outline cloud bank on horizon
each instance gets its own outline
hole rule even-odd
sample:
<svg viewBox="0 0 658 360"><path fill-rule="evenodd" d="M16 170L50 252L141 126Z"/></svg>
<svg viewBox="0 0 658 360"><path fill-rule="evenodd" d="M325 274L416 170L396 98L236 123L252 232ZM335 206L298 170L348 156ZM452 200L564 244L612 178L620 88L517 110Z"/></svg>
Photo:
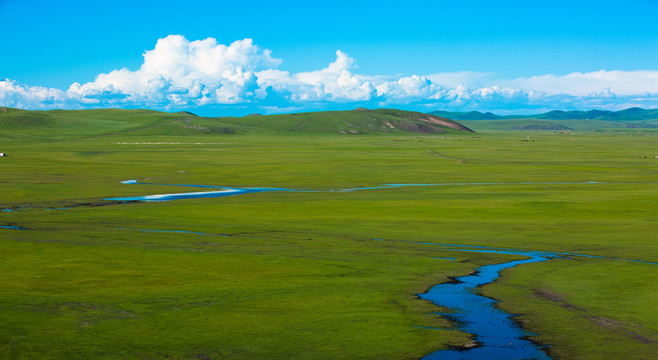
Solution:
<svg viewBox="0 0 658 360"><path fill-rule="evenodd" d="M493 110L506 112L552 109L590 109L594 108L616 110L635 106L653 108L658 107L658 70L639 70L633 71L601 70L589 72L576 72L564 75L545 74L530 77L507 79L501 78L492 73L468 72L439 73L407 76L360 74L356 72L355 60L340 50L336 50L336 59L324 68L315 71L292 73L279 69L283 61L272 56L272 52L255 45L251 39L238 40L228 45L219 44L214 38L191 41L180 35L170 35L158 40L154 49L144 52L142 66L134 71L124 68L97 75L94 81L82 84L75 82L66 90L18 83L10 79L0 80L0 105L28 109L80 109L106 107L148 108L162 110L187 109L208 106L250 106L271 113L317 108L328 105L388 107L400 107L419 110Z"/></svg>

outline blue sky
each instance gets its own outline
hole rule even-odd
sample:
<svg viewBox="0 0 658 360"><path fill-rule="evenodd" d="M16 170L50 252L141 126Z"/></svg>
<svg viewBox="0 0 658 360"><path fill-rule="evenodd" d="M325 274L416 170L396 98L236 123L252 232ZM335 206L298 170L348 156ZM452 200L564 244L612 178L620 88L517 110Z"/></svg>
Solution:
<svg viewBox="0 0 658 360"><path fill-rule="evenodd" d="M475 110L505 113L524 113L555 109L619 109L631 106L658 108L658 0L602 1L389 1L365 2L251 1L247 3L216 1L117 1L109 2L0 0L0 38L3 50L0 59L0 105L34 109L114 107L145 108L173 111L184 109L208 115L242 115L253 112L270 113L325 109L347 109L355 107L393 107L423 111L439 109L467 111Z"/></svg>

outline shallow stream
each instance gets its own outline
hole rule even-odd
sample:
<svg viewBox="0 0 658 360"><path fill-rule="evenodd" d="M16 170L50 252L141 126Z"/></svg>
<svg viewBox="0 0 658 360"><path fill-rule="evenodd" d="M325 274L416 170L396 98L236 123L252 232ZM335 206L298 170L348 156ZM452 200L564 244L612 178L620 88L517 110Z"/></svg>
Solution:
<svg viewBox="0 0 658 360"><path fill-rule="evenodd" d="M515 315L506 313L495 306L498 301L481 295L478 287L494 282L500 275L500 271L520 265L545 261L555 258L565 258L590 255L543 252L536 252L513 249L492 248L476 246L424 243L416 243L421 244L441 246L443 250L467 252L495 253L527 256L527 259L480 267L471 275L453 278L453 281L433 286L430 290L418 296L441 307L450 309L450 312L438 314L454 321L459 329L472 335L472 344L468 347L437 351L427 355L422 359L496 359L517 360L526 359L547 360L551 359L545 352L545 348L529 339L530 334L523 330L514 319ZM240 195L250 193L274 191L289 191L318 192L309 190L295 190L280 188L240 188L204 185L164 184L143 184L134 179L122 182L128 184L184 186L203 188L216 188L221 190L213 191L150 195L133 197L118 197L104 199L112 201L168 201L182 199L218 197ZM325 191L345 192L427 186L475 186L498 185L548 185L599 184L596 182L582 182L503 183L447 183L425 184L387 184L380 186ZM176 230L157 230L131 229L142 231L165 231L191 233L201 235L215 235ZM638 260L614 259L612 260L636 261ZM383 239L372 239L379 241L387 241ZM455 260L450 258L443 258L447 260Z"/></svg>
<svg viewBox="0 0 658 360"><path fill-rule="evenodd" d="M106 198L103 200L125 202L138 201L142 202L163 201L198 198L209 198L239 195L250 193L276 191L317 192L323 192L318 190L300 190L281 188L240 188L223 186L203 185L170 184L152 183L142 183L137 180L126 180L121 183L127 184L150 185L159 185L222 189L223 190L210 191L152 195L128 197L120 197ZM385 184L380 186L334 190L326 190L326 192L350 192L367 190L390 189L405 187L451 186L476 186L499 185L561 185L584 184L603 184L598 182L588 181L586 182L543 182L511 183L439 183L417 184Z"/></svg>
<svg viewBox="0 0 658 360"><path fill-rule="evenodd" d="M453 321L459 329L472 335L472 344L467 347L437 351L426 356L422 359L528 359L547 360L551 358L544 352L545 347L531 341L528 333L523 330L514 319L515 315L505 313L494 305L499 301L480 295L479 286L494 282L500 275L500 271L520 265L541 262L556 258L587 257L612 260L629 261L657 265L658 263L571 253L537 252L522 250L451 244L443 244L408 241L401 242L438 246L443 250L466 252L495 253L526 256L527 259L510 261L505 263L482 266L470 275L458 277L449 282L433 286L430 290L417 296L451 311L439 314ZM128 180L121 183L127 184L176 186L217 189L209 191L108 198L103 200L121 202L141 202L168 201L184 199L221 197L263 192L279 191L320 192L312 190L295 190L280 188L240 188L221 186L201 185L141 183L136 180ZM586 182L501 183L448 183L426 184L386 184L381 186L324 191L346 192L418 186L474 186L497 185L547 185L600 184L592 181ZM210 234L181 230L121 228L127 230L182 233L197 235L232 236L227 234ZM13 224L9 224L0 228L16 230L29 230ZM372 239L378 241L402 241L398 240ZM454 260L454 258L436 258L446 260ZM12 209L1 209L8 212Z"/></svg>
<svg viewBox="0 0 658 360"><path fill-rule="evenodd" d="M524 264L545 261L551 258L533 254L531 258L523 260L517 260L499 264L489 265L478 268L474 274L455 278L453 281L433 286L427 293L419 294L420 298L431 301L438 306L451 309L450 313L437 313L455 322L459 329L473 335L471 347L447 350L440 350L423 357L423 359L469 359L473 360L484 359L535 359L539 360L550 359L541 346L533 342L526 337L531 334L524 331L513 319L514 315L508 314L494 306L498 302L480 294L479 287L494 281L499 277L501 270Z"/></svg>

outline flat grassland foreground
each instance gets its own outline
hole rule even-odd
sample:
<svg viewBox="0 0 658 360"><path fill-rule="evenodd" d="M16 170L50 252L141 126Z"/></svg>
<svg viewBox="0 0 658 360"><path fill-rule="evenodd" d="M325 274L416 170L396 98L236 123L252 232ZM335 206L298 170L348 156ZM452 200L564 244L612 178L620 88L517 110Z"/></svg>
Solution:
<svg viewBox="0 0 658 360"><path fill-rule="evenodd" d="M417 297L431 287L484 266L528 258L514 254L453 251L431 243L519 249L529 251L583 254L658 262L658 162L653 157L657 147L656 135L534 132L487 132L434 136L313 136L237 135L145 136L126 134L52 141L1 140L2 151L11 155L0 161L0 342L0 358L115 359L224 359L415 359L439 350L473 344L473 339L442 313L450 312ZM555 359L650 359L658 353L658 272L655 265L601 258L575 257L525 264L502 271L500 280L480 288L484 295L501 300L496 306L518 316L514 319ZM102 199L154 195L153 187L120 184L126 178L161 184L194 184L233 187L304 189L309 191L270 191L223 197L157 202L122 203ZM381 187L386 184L449 184L475 184L471 186L429 186ZM155 193L178 193L181 187L162 185ZM373 187L362 191L325 191Z"/></svg>

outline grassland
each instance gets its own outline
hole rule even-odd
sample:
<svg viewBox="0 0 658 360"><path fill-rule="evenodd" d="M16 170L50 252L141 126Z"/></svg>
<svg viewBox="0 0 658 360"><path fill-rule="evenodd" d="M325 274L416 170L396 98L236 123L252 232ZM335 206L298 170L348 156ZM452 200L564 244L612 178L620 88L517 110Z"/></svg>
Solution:
<svg viewBox="0 0 658 360"><path fill-rule="evenodd" d="M578 253L658 262L657 224L658 174L655 133L483 131L479 133L344 135L317 132L276 134L273 130L252 131L253 125L227 119L199 119L187 124L180 114L145 113L144 117L108 119L103 111L103 130L93 126L94 116L87 114L76 120L63 115L56 122L78 121L64 132L32 124L0 128L0 150L10 156L0 159L0 210L0 225L13 224L32 230L0 230L0 359L216 359L220 358L261 359L415 359L441 347L468 343L468 336L453 329L448 321L430 313L438 309L414 296L450 276L467 274L477 266L509 260L511 256L444 251L439 247L406 242L450 243ZM501 280L484 288L486 294L500 299L502 308L521 315L519 321L558 359L651 358L658 352L657 265L599 259L578 258L525 265L505 271ZM195 184L325 190L374 186L390 183L501 183L497 185L423 187L342 192L269 192L232 197L149 203L112 204L102 198L188 191L181 187L120 184L126 179L143 179L150 183ZM137 229L193 231L206 234L141 231Z"/></svg>

